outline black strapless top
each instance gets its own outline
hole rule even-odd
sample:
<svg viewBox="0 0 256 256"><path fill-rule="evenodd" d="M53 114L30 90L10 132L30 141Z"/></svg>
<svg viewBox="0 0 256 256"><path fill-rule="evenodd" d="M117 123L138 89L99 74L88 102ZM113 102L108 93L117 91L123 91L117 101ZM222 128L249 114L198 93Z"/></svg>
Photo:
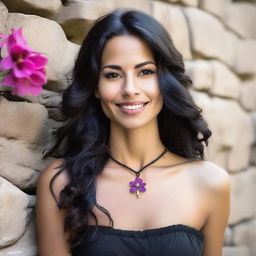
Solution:
<svg viewBox="0 0 256 256"><path fill-rule="evenodd" d="M141 231L115 229L107 226L98 226L96 234L93 239L83 239L83 242L72 249L72 256L202 256L204 236L202 232L197 230L194 228L181 224L176 224L169 226ZM96 226L90 226L89 234L95 230Z"/></svg>

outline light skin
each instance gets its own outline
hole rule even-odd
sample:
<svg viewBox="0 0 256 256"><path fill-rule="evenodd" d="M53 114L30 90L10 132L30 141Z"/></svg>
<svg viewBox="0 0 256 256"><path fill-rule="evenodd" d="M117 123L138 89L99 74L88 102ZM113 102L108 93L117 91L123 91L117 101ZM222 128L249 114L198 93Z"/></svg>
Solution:
<svg viewBox="0 0 256 256"><path fill-rule="evenodd" d="M160 140L158 131L157 120L157 116L161 109L163 104L163 100L159 88L157 77L157 68L151 52L143 41L137 40L130 36L122 36L113 38L107 43L102 56L102 65L98 88L95 94L101 101L102 108L105 114L110 120L111 129L110 130L110 141L109 145L112 155L123 163L137 170L155 158L163 151L164 147ZM143 111L136 115L130 115L124 114L116 104L127 102L138 102L136 101L148 102ZM145 141L150 141L150 147L145 147Z"/></svg>
<svg viewBox="0 0 256 256"><path fill-rule="evenodd" d="M108 210L114 221L114 228L130 230L142 230L163 227L175 224L183 224L201 231L204 235L204 245L203 256L221 256L224 233L229 213L230 180L225 170L209 161L198 161L173 167L173 164L185 162L187 159L169 152L165 156L142 172L141 176L149 188L139 199L127 189L127 184L136 177L132 172L109 160L102 172L96 179L96 196L97 202ZM156 73L157 69L152 53L147 45L139 38L129 35L111 38L105 46L102 57L100 79L95 95L100 101L103 111L110 120L110 150L112 155L121 162L137 170L155 158L163 151L164 147L159 137L157 122L157 116L161 109L163 104ZM63 228L64 213L59 211L51 196L48 188L50 179L57 171L53 168L59 164L59 159L47 167L41 176L38 183L37 204L37 223L39 230L39 256L48 256L69 255ZM117 104L136 101L148 102L143 111L135 115L129 115L123 112ZM55 194L59 195L60 191L68 182L68 175L64 171L56 180L54 187ZM97 215L100 225L109 226L109 219L94 206L93 211ZM95 224L92 218L90 224Z"/></svg>

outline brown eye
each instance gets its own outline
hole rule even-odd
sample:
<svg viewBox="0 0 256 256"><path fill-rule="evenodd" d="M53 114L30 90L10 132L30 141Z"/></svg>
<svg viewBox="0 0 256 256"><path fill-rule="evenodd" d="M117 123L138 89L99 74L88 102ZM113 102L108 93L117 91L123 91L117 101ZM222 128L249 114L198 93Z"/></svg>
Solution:
<svg viewBox="0 0 256 256"><path fill-rule="evenodd" d="M118 73L110 72L104 75L105 77L105 78L109 79L113 79L119 77L120 75Z"/></svg>
<svg viewBox="0 0 256 256"><path fill-rule="evenodd" d="M140 71L139 75L141 76L142 74L142 76L145 75L149 75L155 73L153 70L148 69L144 69Z"/></svg>

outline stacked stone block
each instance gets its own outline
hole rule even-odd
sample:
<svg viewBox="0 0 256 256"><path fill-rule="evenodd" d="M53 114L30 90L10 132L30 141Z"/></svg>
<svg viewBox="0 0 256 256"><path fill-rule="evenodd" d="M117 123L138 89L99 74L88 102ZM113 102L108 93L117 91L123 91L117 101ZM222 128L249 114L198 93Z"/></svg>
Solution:
<svg viewBox="0 0 256 256"><path fill-rule="evenodd" d="M256 256L256 202L255 198L256 172L256 7L256 1L206 0L167 0L163 1L145 0L70 0L1 0L0 5L0 33L9 33L12 28L23 27L24 33L29 45L48 57L47 74L48 81L44 88L43 93L38 96L12 96L8 87L0 86L0 256L14 255L21 256L33 256L37 254L35 223L36 183L40 173L52 159L42 160L42 152L52 144L52 132L62 124L62 118L59 108L62 93L68 86L73 66L82 41L95 19L112 10L123 7L140 9L155 17L169 32L176 46L183 56L187 72L193 81L192 95L196 102L203 110L203 114L213 132L207 152L207 158L221 166L231 175L231 209L228 228L226 229L223 256ZM3 50L2 57L6 54Z"/></svg>

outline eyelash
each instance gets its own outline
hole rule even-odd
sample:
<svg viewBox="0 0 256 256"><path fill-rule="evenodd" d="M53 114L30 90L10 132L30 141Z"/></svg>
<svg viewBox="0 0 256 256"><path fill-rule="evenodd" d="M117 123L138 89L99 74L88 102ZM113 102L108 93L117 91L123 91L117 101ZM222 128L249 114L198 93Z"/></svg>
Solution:
<svg viewBox="0 0 256 256"><path fill-rule="evenodd" d="M105 74L104 77L108 79L114 79L118 77L118 76L122 76L120 74L113 72L109 72ZM142 73L144 73L141 75L145 76L143 75L148 75L153 74L156 72L150 69L144 69L140 71L139 74Z"/></svg>

